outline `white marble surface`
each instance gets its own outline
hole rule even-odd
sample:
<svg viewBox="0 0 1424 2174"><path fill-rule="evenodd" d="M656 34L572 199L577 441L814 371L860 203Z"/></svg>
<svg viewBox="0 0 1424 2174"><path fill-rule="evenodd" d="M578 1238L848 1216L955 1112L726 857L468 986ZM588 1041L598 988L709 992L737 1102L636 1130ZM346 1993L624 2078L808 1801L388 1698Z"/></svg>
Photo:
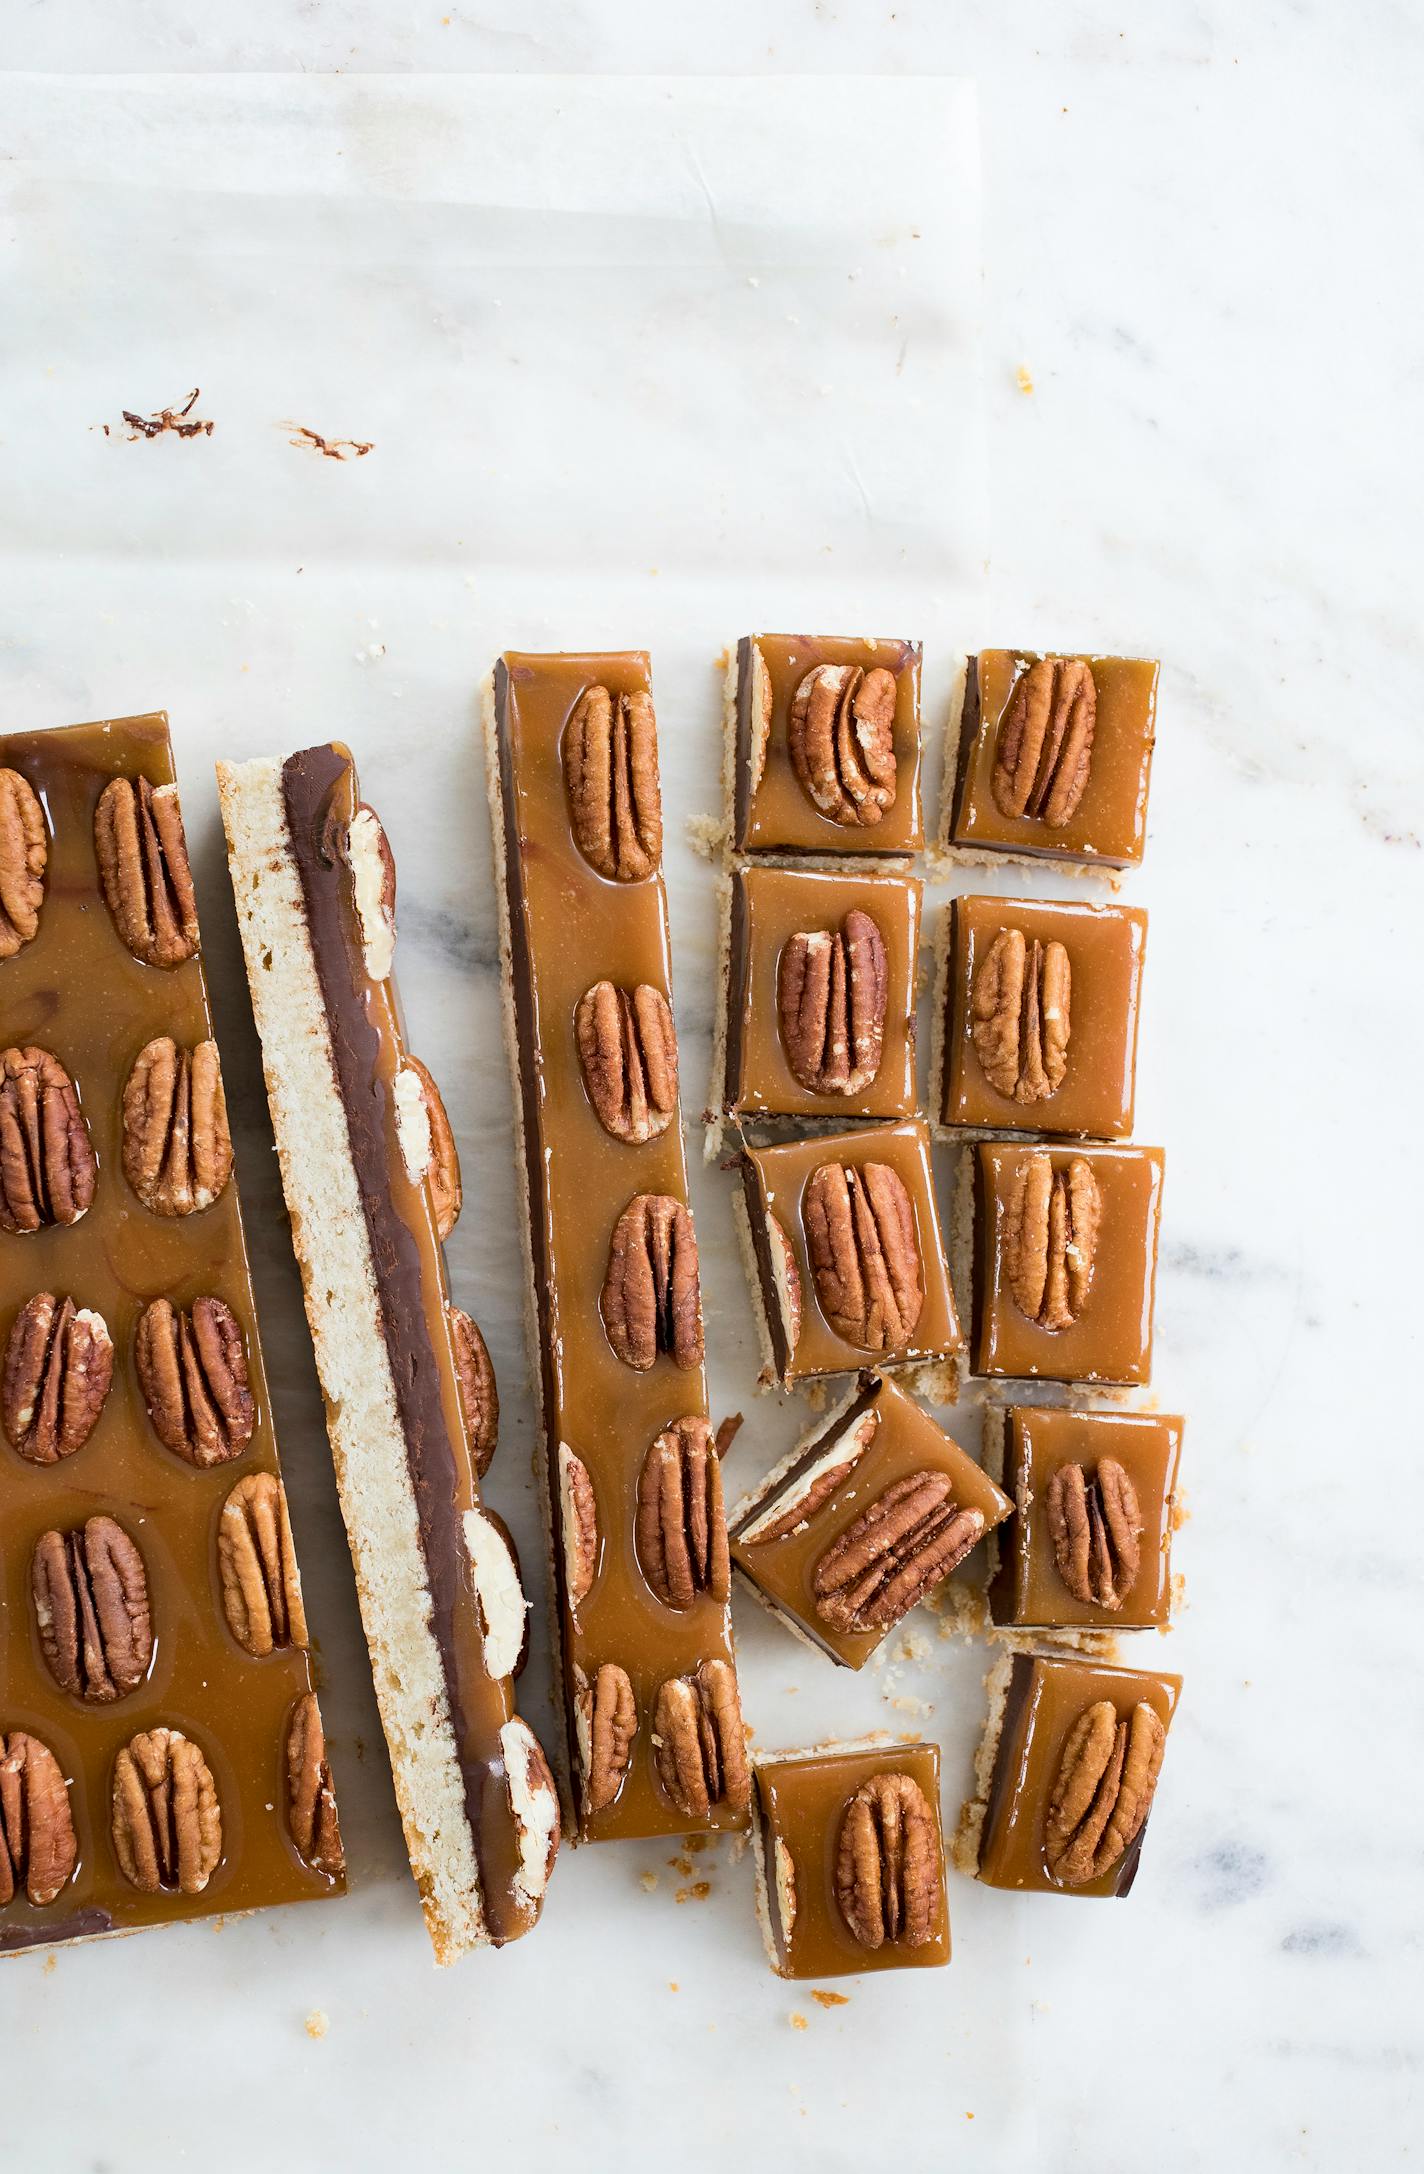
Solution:
<svg viewBox="0 0 1424 2174"><path fill-rule="evenodd" d="M445 184L480 168L441 85L347 87L333 128L330 86L217 84L200 133L168 134L194 87L134 84L96 110L83 88L0 80L0 719L31 725L167 702L196 830L228 1068L247 1110L240 1159L357 1886L346 1903L14 1964L0 1975L7 2151L31 2166L382 2164L518 2147L522 2164L720 2165L739 2147L834 2170L902 2153L1001 2170L1393 2167L1411 2157L1419 2075L1418 1564L1408 1497L1385 1525L1373 1511L1415 1306L1411 1235L1424 1209L1407 1123L1417 1094L1421 807L1412 537L1418 495L1421 314L1407 264L1420 206L1417 21L1401 7L1162 6L1145 28L1094 4L1026 9L737 4L706 14L626 7L321 9L282 0L191 10L2 8L10 68L801 71L977 75L986 182L983 329L991 484L987 576L975 595L974 401L960 392L980 309L962 256L965 135L909 145L948 94L926 88L885 156L847 121L843 90L788 85L794 120L753 130L730 183L788 206L767 135L824 125L836 155L796 169L819 214L742 297L767 419L755 444L726 429L739 407L682 404L665 362L702 345L694 291L764 244L684 159L669 221L635 237L670 304L637 343L647 459L619 477L603 418L625 411L627 324L598 277L583 287L595 337L565 331L562 307L630 140L571 90L557 137L481 114L481 152L521 185L477 200ZM952 648L982 639L1156 650L1166 672L1147 871L1131 887L1153 910L1137 1132L1169 1148L1156 1390L1186 1414L1188 1608L1166 1653L1188 1679L1140 1881L1126 1910L1007 1898L954 1881L951 1970L850 1984L851 2006L826 2013L766 1972L751 1922L749 1867L717 1852L704 1902L648 1848L565 1858L538 1938L436 1977L402 1862L269 1160L204 774L209 756L347 732L401 855L406 1007L455 1109L468 1177L453 1270L496 1345L509 1424L490 1492L527 1537L530 1418L516 1333L507 1093L495 1038L488 866L470 737L472 680L504 641L651 641L674 820L714 793L712 652L745 622L862 622L926 634L940 700ZM953 1646L853 1686L741 1609L748 1711L763 1746L846 1726L924 1727L944 1744L953 1797L976 1730L981 1652ZM910 242L853 248L915 158L938 179L923 230L955 285L906 267L914 340L770 298L858 268L883 312ZM743 1402L753 1357L720 1178L697 1182L719 1395ZM711 923L707 872L679 847L672 889L678 994L690 1078L708 1025ZM213 394L211 443L106 444L86 426L201 383ZM243 206L222 166L231 128L311 101L305 158L267 129ZM565 348L562 403L534 429L512 390L520 351ZM265 434L285 415L378 445L344 471ZM790 1419L760 1407L734 1455L745 1477L786 1438ZM1368 1161L1323 1157L1330 1119L1375 1117ZM417 522L427 549L393 566L382 544ZM610 556L600 512L616 482L626 523ZM412 380L382 383L382 357L416 351ZM352 223L363 194L397 206ZM666 156L689 131L670 106Z"/></svg>

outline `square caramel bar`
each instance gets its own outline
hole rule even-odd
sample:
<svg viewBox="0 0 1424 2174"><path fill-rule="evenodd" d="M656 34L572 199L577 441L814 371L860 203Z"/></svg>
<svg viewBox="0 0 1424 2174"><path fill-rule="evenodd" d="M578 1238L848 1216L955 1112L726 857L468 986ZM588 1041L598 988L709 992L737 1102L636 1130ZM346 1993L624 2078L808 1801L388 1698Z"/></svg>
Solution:
<svg viewBox="0 0 1424 2174"><path fill-rule="evenodd" d="M1013 1515L994 1537L999 1562L988 1592L994 1623L1037 1630L1166 1628L1172 1601L1170 1555L1176 1508L1175 1492L1183 1424L1180 1418L1144 1412L1078 1411L1033 1406L1014 1406L986 1414L986 1459L1013 1500Z"/></svg>
<svg viewBox="0 0 1424 2174"><path fill-rule="evenodd" d="M916 1402L889 1381L867 1373L837 1412L819 1423L732 1516L731 1560L770 1611L845 1667L861 1668L896 1624L960 1565L980 1540L1010 1514L1011 1503L961 1447Z"/></svg>
<svg viewBox="0 0 1424 2174"><path fill-rule="evenodd" d="M974 1372L987 1376L1139 1386L1150 1380L1154 1294L1163 1153L1157 1148L1032 1146L1015 1142L987 1142L974 1148Z"/></svg>
<svg viewBox="0 0 1424 2174"><path fill-rule="evenodd" d="M928 1130L921 1120L745 1150L740 1159L742 1192L739 1206L753 1291L759 1305L768 1356L767 1377L783 1384L877 1366L915 1365L953 1358L962 1347L934 1197Z"/></svg>
<svg viewBox="0 0 1424 2174"><path fill-rule="evenodd" d="M1126 1897L1135 1879L1168 1732L1180 1693L1181 1677L1099 1665L1077 1657L1019 1654L991 1680L991 1710L976 1769L976 1797L965 1807L955 1851L957 1864L990 1886L1021 1891Z"/></svg>
<svg viewBox="0 0 1424 2174"><path fill-rule="evenodd" d="M741 639L729 677L728 725L733 783L732 832L738 851L822 855L915 853L923 844L920 792L920 645L909 641L755 634Z"/></svg>
<svg viewBox="0 0 1424 2174"><path fill-rule="evenodd" d="M1159 669L1155 661L1102 656L1074 657L990 649L968 659L956 788L946 844L986 855L1044 856L1117 867L1142 861Z"/></svg>
<svg viewBox="0 0 1424 2174"><path fill-rule="evenodd" d="M741 1118L897 1118L912 1115L917 1104L915 1060L917 958L922 885L914 879L865 873L844 875L761 866L733 873L722 1089L725 1110Z"/></svg>
<svg viewBox="0 0 1424 2174"><path fill-rule="evenodd" d="M1138 908L965 896L949 906L939 1111L945 1125L1105 1138L1128 1137L1132 1131L1138 1010L1148 916Z"/></svg>
<svg viewBox="0 0 1424 2174"><path fill-rule="evenodd" d="M782 1753L755 1761L753 1788L758 1912L771 1965L785 1979L816 1979L897 1968L933 1967L950 1961L950 1941L940 1809L939 1750L933 1742L849 1744Z"/></svg>

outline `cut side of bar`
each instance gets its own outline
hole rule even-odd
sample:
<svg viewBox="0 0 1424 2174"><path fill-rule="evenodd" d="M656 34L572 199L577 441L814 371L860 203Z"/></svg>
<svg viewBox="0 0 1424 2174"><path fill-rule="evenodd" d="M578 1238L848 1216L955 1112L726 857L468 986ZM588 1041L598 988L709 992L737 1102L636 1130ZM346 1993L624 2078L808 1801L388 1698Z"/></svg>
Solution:
<svg viewBox="0 0 1424 2174"><path fill-rule="evenodd" d="M443 1261L440 1186L420 1168L444 1116L432 1127L428 1076L409 1060L390 968L379 880L351 843L358 824L370 829L346 749L322 746L294 757L218 769L234 888L285 1191L327 1409L332 1452L406 1840L437 1959L446 1963L470 1947L516 1938L536 1920L560 1833L556 1793L536 1739L516 1714L507 1673L510 1632L476 1569L491 1560L460 1392Z"/></svg>

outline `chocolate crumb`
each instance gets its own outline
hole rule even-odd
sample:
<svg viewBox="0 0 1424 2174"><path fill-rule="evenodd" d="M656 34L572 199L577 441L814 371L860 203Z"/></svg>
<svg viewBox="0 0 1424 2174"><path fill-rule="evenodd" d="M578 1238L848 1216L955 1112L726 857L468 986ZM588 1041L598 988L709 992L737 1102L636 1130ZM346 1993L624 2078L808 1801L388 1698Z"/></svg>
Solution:
<svg viewBox="0 0 1424 2174"><path fill-rule="evenodd" d="M200 395L200 388L195 387L181 407L165 407L147 417L130 410L121 410L123 420L129 427L128 442L136 442L138 438L151 439L164 434L173 434L185 439L211 435L215 427L213 420L194 417L192 411ZM105 435L110 432L105 424Z"/></svg>
<svg viewBox="0 0 1424 2174"><path fill-rule="evenodd" d="M360 441L342 438L330 439L307 427L288 422L283 427L297 434L288 440L291 445L317 450L323 457L338 460L363 457L374 449L374 441Z"/></svg>

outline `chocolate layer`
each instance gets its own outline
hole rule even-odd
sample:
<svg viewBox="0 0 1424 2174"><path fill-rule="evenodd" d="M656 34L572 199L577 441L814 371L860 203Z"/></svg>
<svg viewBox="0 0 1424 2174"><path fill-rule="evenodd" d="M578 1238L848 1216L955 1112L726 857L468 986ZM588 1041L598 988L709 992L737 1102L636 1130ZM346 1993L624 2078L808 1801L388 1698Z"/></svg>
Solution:
<svg viewBox="0 0 1424 2174"><path fill-rule="evenodd" d="M352 765L342 749L324 744L292 755L283 765L283 790L292 849L305 901L310 945L322 997L368 1236L394 1390L405 1443L431 1600L431 1629L439 1651L490 1932L498 1945L527 1928L530 1913L514 1898L514 1837L499 1731L512 1709L504 1687L484 1670L474 1596L468 1581L460 1502L462 1468L447 1415L448 1372L435 1348L429 1315L435 1296L429 1292L419 1241L392 1197L391 1160L397 1135L391 1090L383 1072L383 1042L370 1013L368 980L348 893L340 845L356 807Z"/></svg>

